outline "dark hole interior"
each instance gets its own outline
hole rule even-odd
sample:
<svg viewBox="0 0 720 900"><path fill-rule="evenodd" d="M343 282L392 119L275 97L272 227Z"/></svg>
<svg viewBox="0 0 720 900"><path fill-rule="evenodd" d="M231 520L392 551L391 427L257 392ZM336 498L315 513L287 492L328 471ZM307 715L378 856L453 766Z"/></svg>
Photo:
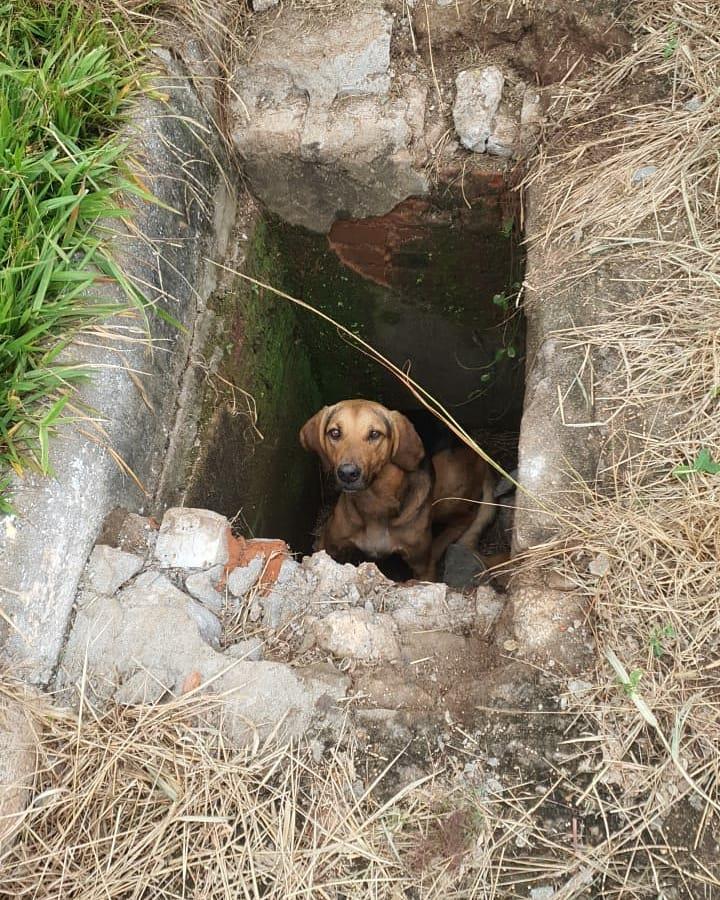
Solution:
<svg viewBox="0 0 720 900"><path fill-rule="evenodd" d="M524 269L514 197L498 174L477 177L436 190L432 199L407 199L383 218L338 220L329 235L319 235L267 218L256 230L248 260L250 273L316 308L359 335L399 367L403 367L454 416L505 469L515 467L524 387L524 319L516 301ZM344 340L334 326L254 285L242 286L237 295L220 299L238 309L234 334L228 335L226 377L252 395L257 408L257 433L242 413L243 397L220 403L213 409L186 499L189 505L208 505L233 518L245 535L283 537L296 553L309 553L324 494L318 461L304 453L297 440L300 427L321 406L357 396L372 399L422 419L422 406L399 380ZM503 537L488 535L489 543L502 543Z"/></svg>

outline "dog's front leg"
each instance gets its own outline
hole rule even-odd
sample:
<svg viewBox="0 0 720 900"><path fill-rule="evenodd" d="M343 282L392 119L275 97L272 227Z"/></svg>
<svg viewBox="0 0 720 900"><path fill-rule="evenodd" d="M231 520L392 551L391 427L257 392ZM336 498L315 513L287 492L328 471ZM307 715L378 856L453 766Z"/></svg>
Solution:
<svg viewBox="0 0 720 900"><path fill-rule="evenodd" d="M409 548L404 555L405 560L413 574L414 578L421 581L434 581L436 577L436 564L432 554L432 544L430 538L417 547Z"/></svg>

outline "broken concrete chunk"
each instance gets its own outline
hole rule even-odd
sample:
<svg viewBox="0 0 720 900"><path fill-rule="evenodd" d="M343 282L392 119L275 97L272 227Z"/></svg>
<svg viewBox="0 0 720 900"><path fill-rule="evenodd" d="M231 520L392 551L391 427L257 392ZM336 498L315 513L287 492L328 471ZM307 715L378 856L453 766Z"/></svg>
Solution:
<svg viewBox="0 0 720 900"><path fill-rule="evenodd" d="M365 0L325 27L309 27L306 15L287 6L279 15L274 29L267 32L249 63L237 69L233 84L234 104L233 140L244 161L244 168L253 190L269 208L288 222L326 233L339 214L362 218L386 213L406 197L426 193L429 185L420 165L414 166L413 153L423 134L426 88L417 77L396 78L391 94L390 52L393 18L379 0Z"/></svg>
<svg viewBox="0 0 720 900"><path fill-rule="evenodd" d="M154 519L148 518L129 512L124 507L117 507L108 514L105 520L100 534L96 543L100 545L106 545L147 559L152 552L157 538L158 530L158 524Z"/></svg>
<svg viewBox="0 0 720 900"><path fill-rule="evenodd" d="M124 584L139 572L143 565L143 558L106 545L96 545L92 552L85 571L85 579L91 590L101 594L113 594Z"/></svg>
<svg viewBox="0 0 720 900"><path fill-rule="evenodd" d="M225 517L212 511L186 508L171 508L165 513L155 547L155 557L161 567L182 568L206 568L227 563L229 557L228 548L229 523Z"/></svg>
<svg viewBox="0 0 720 900"><path fill-rule="evenodd" d="M173 586L165 576L147 571L115 597L98 596L93 604L79 609L58 674L57 685L62 690L73 690L86 672L88 689L101 700L136 703L160 698L165 688L177 694L207 687L224 696L222 727L237 745L244 745L276 733L280 739L299 737L315 724L320 730L340 722L338 703L345 696L349 681L337 673L333 676L295 671L283 664L260 661L237 660L217 650L221 631L219 622L206 608Z"/></svg>
<svg viewBox="0 0 720 900"><path fill-rule="evenodd" d="M466 70L459 73L456 80L456 97L453 109L453 118L456 130L463 146L472 151L482 153L488 151L488 143L495 127L495 119L501 101L504 82L504 77L500 69L495 66Z"/></svg>
<svg viewBox="0 0 720 900"><path fill-rule="evenodd" d="M364 608L353 610L341 610L331 613L315 624L313 629L315 640L318 646L340 658L356 659L370 662L397 660L400 656L400 648L397 627L390 616L386 614L368 613Z"/></svg>
<svg viewBox="0 0 720 900"><path fill-rule="evenodd" d="M224 604L224 595L219 591L217 586L224 573L224 566L218 565L206 571L198 572L188 576L185 582L185 588L192 597L202 603L217 615L222 612Z"/></svg>
<svg viewBox="0 0 720 900"><path fill-rule="evenodd" d="M262 572L266 562L264 556L258 556L250 561L248 565L236 567L230 574L227 579L227 587L229 591L234 597L241 598L245 596L255 585Z"/></svg>

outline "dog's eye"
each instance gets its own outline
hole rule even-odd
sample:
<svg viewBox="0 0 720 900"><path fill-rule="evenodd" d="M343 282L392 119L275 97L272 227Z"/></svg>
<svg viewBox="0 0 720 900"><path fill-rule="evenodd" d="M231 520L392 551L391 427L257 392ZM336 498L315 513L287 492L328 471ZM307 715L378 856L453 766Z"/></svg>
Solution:
<svg viewBox="0 0 720 900"><path fill-rule="evenodd" d="M383 436L381 432L377 430L371 430L368 436L368 440L372 441L376 441Z"/></svg>
<svg viewBox="0 0 720 900"><path fill-rule="evenodd" d="M328 430L327 434L330 439L334 441L338 440L341 436L341 432L339 428L335 427Z"/></svg>

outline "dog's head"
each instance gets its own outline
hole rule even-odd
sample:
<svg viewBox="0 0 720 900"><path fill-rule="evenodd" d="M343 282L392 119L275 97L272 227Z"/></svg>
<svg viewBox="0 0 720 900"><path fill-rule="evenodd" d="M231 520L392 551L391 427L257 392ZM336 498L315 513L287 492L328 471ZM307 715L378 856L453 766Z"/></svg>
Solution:
<svg viewBox="0 0 720 900"><path fill-rule="evenodd" d="M421 440L410 421L400 413L389 410L377 403L363 400L349 400L321 409L300 430L300 441L304 449L318 453L325 469L333 472L338 488L348 492L360 491L368 487L383 468L391 463L408 472L418 468L425 454Z"/></svg>

